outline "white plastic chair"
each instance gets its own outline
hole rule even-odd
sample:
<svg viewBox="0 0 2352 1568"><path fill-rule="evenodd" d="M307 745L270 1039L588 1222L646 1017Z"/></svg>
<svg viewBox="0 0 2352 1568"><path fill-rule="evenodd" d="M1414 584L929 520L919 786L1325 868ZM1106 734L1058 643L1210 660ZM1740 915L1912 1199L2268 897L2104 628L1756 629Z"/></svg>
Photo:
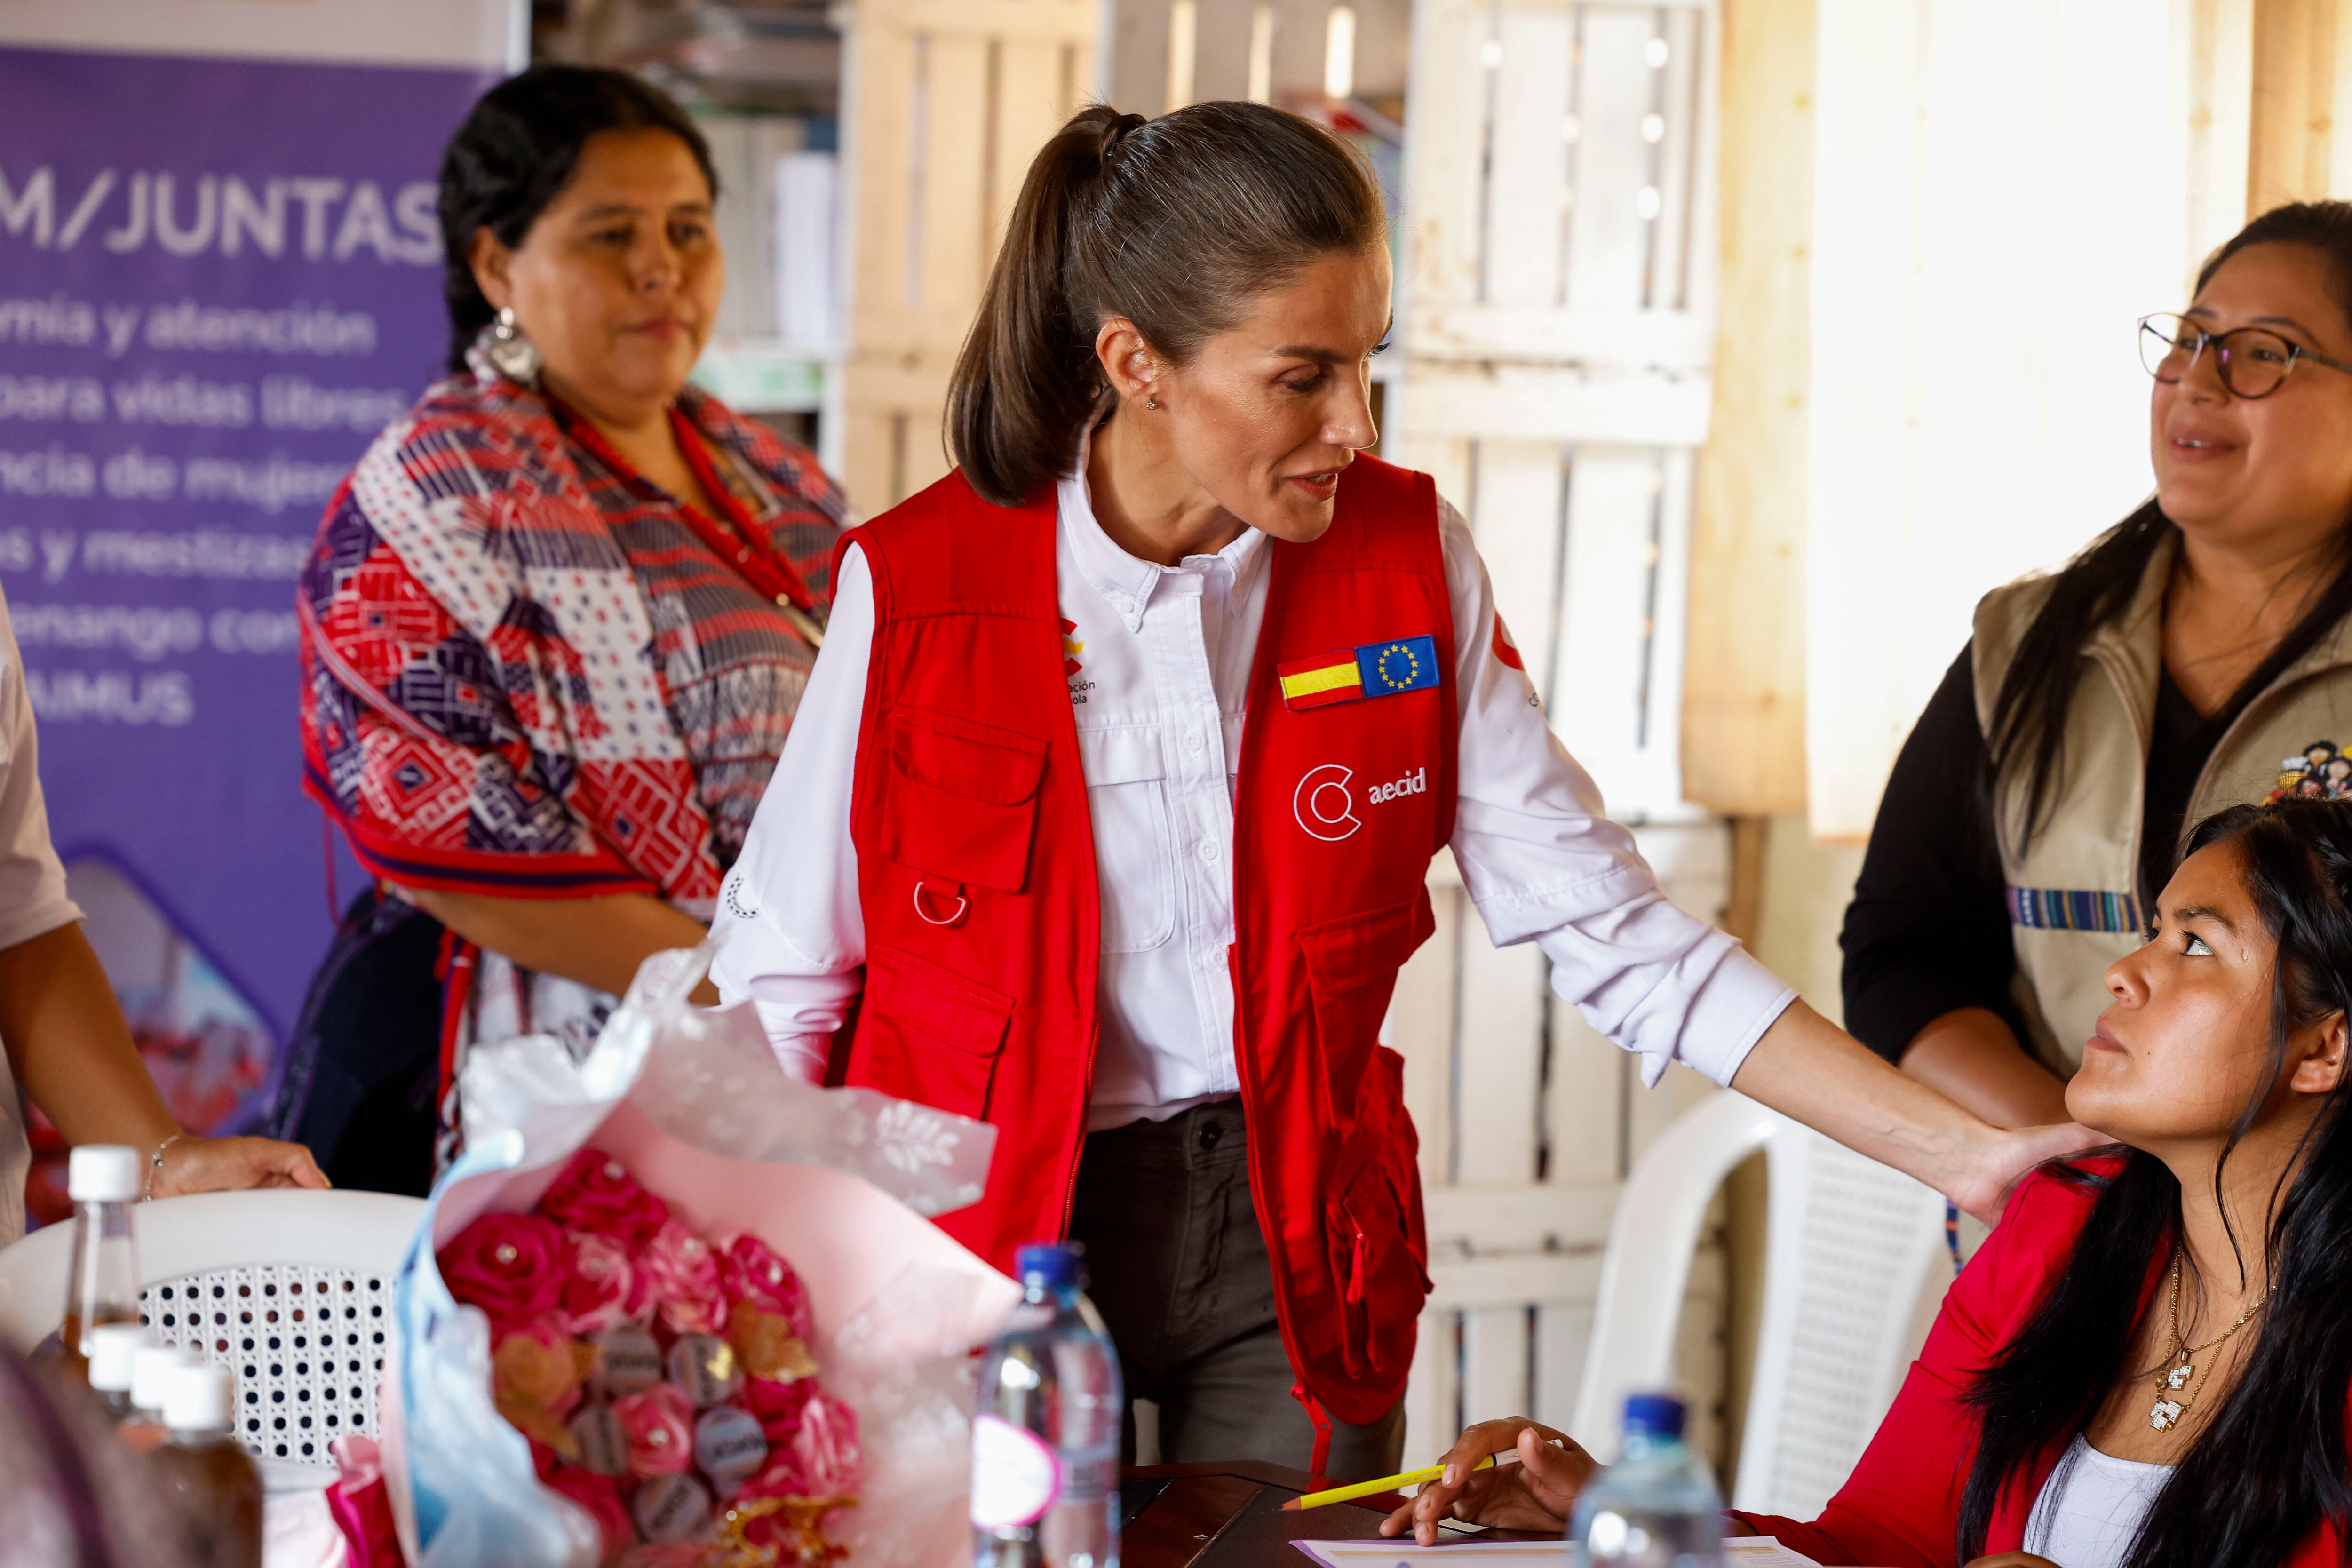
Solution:
<svg viewBox="0 0 2352 1568"><path fill-rule="evenodd" d="M1942 1197L1919 1183L1822 1137L1734 1092L1715 1095L1677 1120L1645 1153L1621 1193L1603 1259L1595 1317L1571 1432L1597 1452L1612 1452L1625 1393L1674 1385L1677 1324L1695 1251L1713 1195L1732 1169L1761 1146L1770 1174L1763 1310L1732 1502L1739 1508L1808 1519L1842 1486L1891 1402L1915 1351L1922 1303L1949 1282Z"/></svg>
<svg viewBox="0 0 2352 1568"><path fill-rule="evenodd" d="M390 1314L392 1279L424 1212L422 1200L373 1193L274 1189L160 1199L134 1208L145 1320L164 1342L195 1348L236 1375L242 1442L257 1457L321 1466L331 1464L329 1444L342 1434L378 1434L377 1387ZM72 1226L47 1226L0 1252L0 1337L25 1354L56 1331L63 1317Z"/></svg>

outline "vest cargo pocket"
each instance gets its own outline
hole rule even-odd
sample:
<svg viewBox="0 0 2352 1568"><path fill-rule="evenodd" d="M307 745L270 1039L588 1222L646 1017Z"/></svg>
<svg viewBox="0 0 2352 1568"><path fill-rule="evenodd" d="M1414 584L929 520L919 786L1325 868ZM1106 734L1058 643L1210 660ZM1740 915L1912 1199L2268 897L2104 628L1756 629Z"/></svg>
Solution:
<svg viewBox="0 0 2352 1568"><path fill-rule="evenodd" d="M898 706L886 718L889 775L881 810L880 842L889 858L919 871L1007 893L1023 890L1047 744L1026 735L945 714Z"/></svg>
<svg viewBox="0 0 2352 1568"><path fill-rule="evenodd" d="M1435 928L1426 889L1402 902L1299 928L1297 934L1309 981L1315 1023L1335 1130L1345 1137L1367 1102L1380 1029L1391 997L1397 971Z"/></svg>
<svg viewBox="0 0 2352 1568"><path fill-rule="evenodd" d="M913 954L878 945L868 952L861 1024L845 1081L851 1086L869 1088L974 1119L985 1117L996 1063L1003 1049L1014 1004L1011 997Z"/></svg>
<svg viewBox="0 0 2352 1568"><path fill-rule="evenodd" d="M1415 1150L1408 1121L1392 1130L1384 1120L1379 1127L1364 1124L1343 1157L1333 1197L1327 1203L1327 1238L1340 1312L1342 1363L1349 1375L1385 1374L1398 1370L1381 1346L1395 1346L1397 1327L1416 1319L1430 1287L1426 1270L1426 1243L1420 1234Z"/></svg>

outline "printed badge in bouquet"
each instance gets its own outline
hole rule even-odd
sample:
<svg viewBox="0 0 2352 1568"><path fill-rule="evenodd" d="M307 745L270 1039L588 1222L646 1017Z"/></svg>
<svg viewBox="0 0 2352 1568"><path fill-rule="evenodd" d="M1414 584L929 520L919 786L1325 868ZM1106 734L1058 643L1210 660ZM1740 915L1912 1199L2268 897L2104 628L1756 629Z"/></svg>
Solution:
<svg viewBox="0 0 2352 1568"><path fill-rule="evenodd" d="M496 1563L515 1568L749 1568L755 1564L934 1568L968 1559L961 1493L968 1479L969 1351L988 1340L1020 1292L927 1219L977 1200L992 1151L992 1128L861 1089L818 1089L782 1074L749 1008L703 1013L685 1002L709 954L656 954L583 1058L542 1036L476 1049L459 1079L465 1150L438 1184L394 1288L380 1468L350 1467L337 1507L358 1568Z"/></svg>

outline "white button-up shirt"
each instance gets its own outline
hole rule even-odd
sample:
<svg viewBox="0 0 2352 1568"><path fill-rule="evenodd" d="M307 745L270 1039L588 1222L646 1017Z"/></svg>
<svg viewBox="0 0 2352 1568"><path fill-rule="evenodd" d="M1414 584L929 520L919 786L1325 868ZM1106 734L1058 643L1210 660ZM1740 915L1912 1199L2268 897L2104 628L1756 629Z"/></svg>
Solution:
<svg viewBox="0 0 2352 1568"><path fill-rule="evenodd" d="M1059 487L1056 566L1072 698L1097 850L1101 906L1100 1022L1089 1131L1154 1118L1239 1092L1227 949L1234 938L1231 879L1234 794L1246 694L1267 598L1267 540L1252 529L1220 552L1164 566L1127 554L1103 531L1091 509L1082 459ZM1441 502L1444 559L1452 602L1459 710L1458 807L1452 847L1473 900L1497 945L1535 940L1552 961L1552 988L1615 1043L1641 1054L1651 1083L1676 1058L1727 1084L1751 1047L1795 994L1723 931L1665 900L1627 830L1605 817L1597 788L1550 732L1528 677L1503 658L1490 583L1461 516ZM828 631L783 752L721 895L714 932L724 940L711 975L724 1001L751 1000L786 1070L814 1079L861 983L866 944L849 810L875 621L870 573L855 549L843 561Z"/></svg>

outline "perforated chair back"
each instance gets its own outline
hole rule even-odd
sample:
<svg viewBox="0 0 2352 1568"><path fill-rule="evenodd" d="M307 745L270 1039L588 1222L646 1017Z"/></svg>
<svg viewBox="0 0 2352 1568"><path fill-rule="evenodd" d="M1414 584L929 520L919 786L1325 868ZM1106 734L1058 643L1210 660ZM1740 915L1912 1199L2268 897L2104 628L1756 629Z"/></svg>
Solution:
<svg viewBox="0 0 2352 1568"><path fill-rule="evenodd" d="M337 1436L378 1433L377 1387L390 1320L390 1285L425 1208L418 1199L380 1194L281 1189L160 1199L134 1210L145 1320L163 1342L193 1348L236 1375L240 1440L257 1457L323 1466L332 1463L329 1446ZM0 1252L0 1335L24 1354L55 1333L62 1320L72 1226L47 1226Z"/></svg>
<svg viewBox="0 0 2352 1568"><path fill-rule="evenodd" d="M1895 1394L1917 1342L1922 1306L1948 1282L1941 1197L1924 1185L1732 1092L1712 1095L1676 1121L1644 1154L1622 1190L1606 1249L1572 1435L1604 1458L1616 1452L1624 1393L1675 1386L1677 1331L1691 1265L1714 1194L1730 1170L1760 1147L1767 1152L1769 1183L1763 1310L1737 1474L1728 1489L1735 1507L1799 1518L1812 1518L1845 1479Z"/></svg>

